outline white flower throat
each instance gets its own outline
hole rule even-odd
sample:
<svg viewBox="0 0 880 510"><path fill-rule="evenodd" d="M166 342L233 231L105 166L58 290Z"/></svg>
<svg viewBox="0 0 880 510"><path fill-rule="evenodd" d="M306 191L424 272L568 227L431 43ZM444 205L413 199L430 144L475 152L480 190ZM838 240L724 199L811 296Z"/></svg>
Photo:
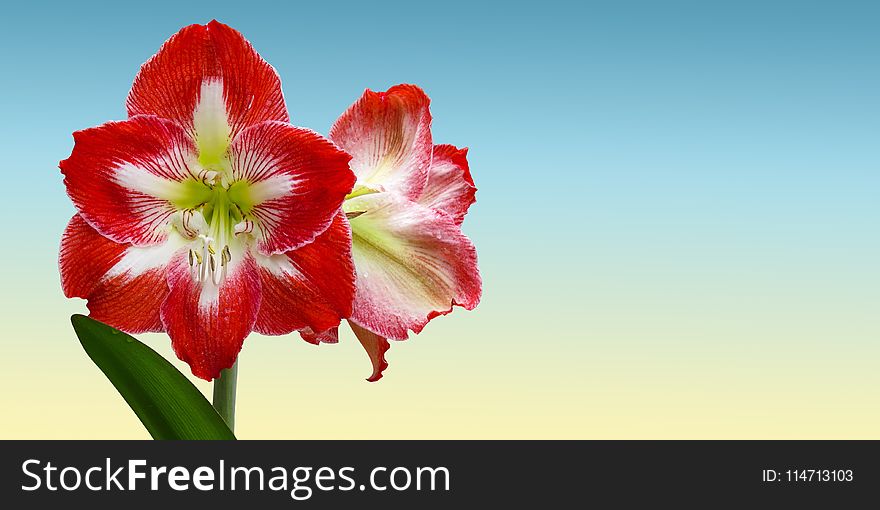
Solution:
<svg viewBox="0 0 880 510"><path fill-rule="evenodd" d="M199 182L201 188L191 184L192 193L187 207L176 214L173 223L176 230L187 242L189 248L188 261L193 278L202 283L212 283L218 286L225 280L229 266L234 256L240 258L244 250L249 244L254 225L254 221L244 218L250 204L248 198L248 184L242 180L227 186L213 171L205 174L206 179Z"/></svg>
<svg viewBox="0 0 880 510"><path fill-rule="evenodd" d="M179 209L173 220L174 227L187 242L190 273L195 280L203 284L209 283L218 286L225 280L230 264L241 258L251 241L255 221L247 218L259 198L254 195L254 186L245 180L233 180L228 153L231 141L231 130L228 123L222 81L205 81L202 85L199 101L194 111L193 136L197 151L197 160L190 165L196 168L193 177L183 182L182 191L175 202Z"/></svg>

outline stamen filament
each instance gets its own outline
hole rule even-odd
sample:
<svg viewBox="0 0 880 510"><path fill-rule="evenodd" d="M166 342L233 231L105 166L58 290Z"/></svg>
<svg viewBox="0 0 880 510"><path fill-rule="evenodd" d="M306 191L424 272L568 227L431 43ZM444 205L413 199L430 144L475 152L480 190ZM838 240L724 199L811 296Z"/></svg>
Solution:
<svg viewBox="0 0 880 510"><path fill-rule="evenodd" d="M249 234L257 227L252 219L246 219L231 187L241 191L242 185L246 189L249 184L241 181L230 184L222 157L210 164L200 159L203 168L194 174L195 181L199 186L204 185L208 196L196 205L182 211L177 218L175 226L183 237L192 241L191 248L188 254L188 261L193 279L202 284L212 283L219 286L226 278L232 258L231 249L239 249L248 240L240 239L241 234Z"/></svg>

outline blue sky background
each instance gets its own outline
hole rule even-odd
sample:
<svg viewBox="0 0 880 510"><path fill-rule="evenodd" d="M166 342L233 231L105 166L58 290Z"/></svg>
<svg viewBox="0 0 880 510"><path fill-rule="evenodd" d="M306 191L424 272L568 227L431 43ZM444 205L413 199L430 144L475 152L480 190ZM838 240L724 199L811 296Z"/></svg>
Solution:
<svg viewBox="0 0 880 510"><path fill-rule="evenodd" d="M880 430L880 374L880 237L880 5L876 2L551 2L486 2L120 2L20 3L4 8L0 89L3 197L2 302L4 341L10 347L5 376L34 386L32 393L3 397L25 418L12 435L53 433L34 424L67 398L56 389L65 378L99 379L69 333L66 316L85 307L61 296L55 264L60 233L73 211L56 166L72 149L71 132L125 116L124 100L138 67L183 25L217 19L239 29L279 72L293 123L326 132L336 117L368 87L379 91L400 82L418 83L432 96L435 142L466 146L479 193L464 228L477 244L485 283L484 303L475 312L452 314L398 350L382 389L354 390L340 383L327 399L398 399L381 410L413 425L407 433L425 437L482 436L504 424L512 437L708 436L802 435L837 437ZM363 377L336 366L333 355L303 349L246 352L242 354L285 373L278 358L307 359L302 368L315 383ZM438 401L418 418L405 413L403 404L428 394ZM285 430L254 427L253 434L285 435ZM300 404L318 413L328 405L316 400ZM139 434L136 424L126 422L122 436ZM116 401L107 404L107 417L120 410Z"/></svg>

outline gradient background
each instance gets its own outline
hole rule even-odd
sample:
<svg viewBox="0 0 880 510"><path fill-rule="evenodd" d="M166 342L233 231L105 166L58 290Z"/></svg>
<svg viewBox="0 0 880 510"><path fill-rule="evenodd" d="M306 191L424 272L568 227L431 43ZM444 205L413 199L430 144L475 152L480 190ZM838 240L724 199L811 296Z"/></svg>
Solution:
<svg viewBox="0 0 880 510"><path fill-rule="evenodd" d="M314 347L294 337L249 337L241 355L237 434L246 438L880 438L880 85L880 8L878 2L535 2L530 6L468 2L295 3L283 7L252 1L216 2L183 2L39 4L23 2L4 8L0 122L2 188L0 438L147 438L138 420L82 350L69 325L69 314L85 311L84 301L63 298L56 266L59 237L73 211L56 164L71 152L73 131L124 117L124 100L137 69L179 27L216 18L240 30L280 73L293 123L323 131L367 87L380 90L401 82L418 83L432 96L435 141L471 147L470 164L480 192L464 226L478 248L485 287L482 305L435 320L419 337L392 346L385 379L369 385L370 362L347 328L339 345ZM144 334L142 339L172 360L168 337Z"/></svg>

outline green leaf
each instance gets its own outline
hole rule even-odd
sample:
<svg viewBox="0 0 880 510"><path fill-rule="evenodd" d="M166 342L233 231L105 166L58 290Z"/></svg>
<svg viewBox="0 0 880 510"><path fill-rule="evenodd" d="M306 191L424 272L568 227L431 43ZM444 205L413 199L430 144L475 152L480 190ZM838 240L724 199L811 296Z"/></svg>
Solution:
<svg viewBox="0 0 880 510"><path fill-rule="evenodd" d="M86 352L124 398L154 439L235 439L234 435L204 396L190 381L158 353L129 335L88 317L76 314L71 317L72 325Z"/></svg>

